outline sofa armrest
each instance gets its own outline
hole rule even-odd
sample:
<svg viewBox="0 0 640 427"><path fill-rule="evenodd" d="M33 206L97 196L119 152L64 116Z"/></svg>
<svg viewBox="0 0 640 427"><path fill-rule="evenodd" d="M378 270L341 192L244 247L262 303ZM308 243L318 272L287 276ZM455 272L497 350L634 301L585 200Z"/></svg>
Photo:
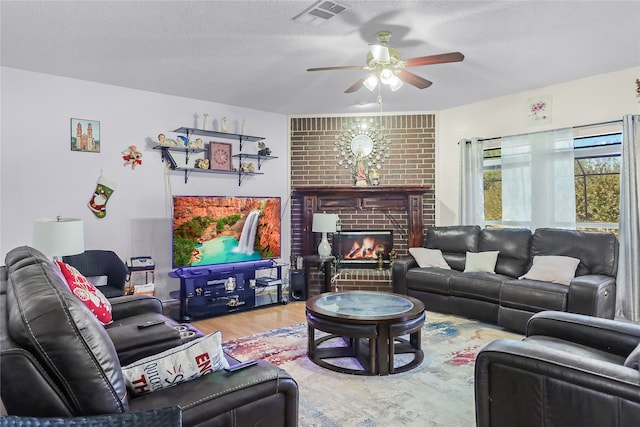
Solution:
<svg viewBox="0 0 640 427"><path fill-rule="evenodd" d="M413 257L408 257L395 260L392 264L392 280L393 292L406 295L407 294L406 279L406 274L409 269L418 267L417 263Z"/></svg>
<svg viewBox="0 0 640 427"><path fill-rule="evenodd" d="M162 314L163 310L162 302L159 299L152 296L143 294L143 295L122 296L109 299L112 309L112 316L114 321L128 317L146 313L153 313Z"/></svg>
<svg viewBox="0 0 640 427"><path fill-rule="evenodd" d="M0 427L6 427L26 426L35 427L70 426L96 427L111 426L162 427L182 427L182 416L180 407L175 407L155 409L143 412L129 412L123 413L59 418L46 418L14 416L0 417Z"/></svg>
<svg viewBox="0 0 640 427"><path fill-rule="evenodd" d="M543 311L536 314L529 319L526 331L526 336L540 335L559 339L580 344L596 349L627 357L640 342L640 324L566 312L554 311Z"/></svg>
<svg viewBox="0 0 640 427"><path fill-rule="evenodd" d="M285 371L268 362L260 360L258 364L232 373L223 370L208 374L194 380L185 382L172 387L129 399L129 411L139 411L162 406L177 405L182 408L184 425L262 425L268 419L268 425L293 427L298 425L298 386L294 379Z"/></svg>
<svg viewBox="0 0 640 427"><path fill-rule="evenodd" d="M589 275L577 276L571 281L569 289L568 302L567 311L606 318L613 319L615 313L616 287L616 281L614 277L593 274L595 275Z"/></svg>
<svg viewBox="0 0 640 427"><path fill-rule="evenodd" d="M475 398L477 427L500 425L537 426L542 425L568 425L566 420L571 420L570 425L627 425L640 417L640 371L622 366L576 355L532 343L510 339L498 339L485 346L477 355L475 367Z"/></svg>

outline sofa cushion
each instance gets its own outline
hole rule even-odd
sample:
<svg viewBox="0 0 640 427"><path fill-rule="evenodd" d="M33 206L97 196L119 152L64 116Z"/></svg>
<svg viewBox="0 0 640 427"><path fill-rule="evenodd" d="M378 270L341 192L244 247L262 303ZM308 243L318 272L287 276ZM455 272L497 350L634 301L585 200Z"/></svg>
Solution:
<svg viewBox="0 0 640 427"><path fill-rule="evenodd" d="M482 252L489 251L499 251L498 257L495 268L495 272L515 278L523 274L527 269L530 259L530 248L532 233L529 229L523 228L487 228L480 231L478 246L478 251Z"/></svg>
<svg viewBox="0 0 640 427"><path fill-rule="evenodd" d="M45 370L52 382L68 396L72 412L81 414L112 413L125 412L128 407L125 385L116 351L104 328L84 304L73 295L61 276L57 267L51 262L43 262L40 251L24 246L13 249L8 253L5 259L9 273L7 294L8 328L10 335L16 343L34 356Z"/></svg>
<svg viewBox="0 0 640 427"><path fill-rule="evenodd" d="M471 299L498 303L499 299L500 291L502 283L506 280L512 280L510 277L488 272L469 272L451 277L449 282L450 294L453 296L470 298Z"/></svg>
<svg viewBox="0 0 640 427"><path fill-rule="evenodd" d="M532 265L528 272L524 275L519 277L519 279L526 279L544 281L568 285L575 276L575 272L580 260L575 258L563 256L534 256Z"/></svg>
<svg viewBox="0 0 640 427"><path fill-rule="evenodd" d="M174 386L182 382L188 381L209 373L229 367L228 363L223 354L221 333L218 331L182 345L139 360L122 368L128 389L134 394L144 394Z"/></svg>
<svg viewBox="0 0 640 427"><path fill-rule="evenodd" d="M87 306L90 310L103 325L109 325L112 321L111 304L100 290L99 290L84 276L74 267L59 261L56 262L67 284L74 295Z"/></svg>
<svg viewBox="0 0 640 427"><path fill-rule="evenodd" d="M542 281L523 279L514 279L503 282L500 291L500 305L506 307L514 308L531 312L536 312L546 310L566 311L567 307L567 298L570 287L560 284Z"/></svg>
<svg viewBox="0 0 640 427"><path fill-rule="evenodd" d="M455 270L463 271L465 264L465 255L467 251L474 252L478 252L478 238L481 228L476 225L472 226L454 226L432 227L427 230L425 237L425 247L431 249L437 249L441 250L446 261Z"/></svg>
<svg viewBox="0 0 640 427"><path fill-rule="evenodd" d="M407 271L405 279L407 289L417 290L424 292L434 292L440 294L448 295L450 291L449 286L450 277L463 274L462 272L451 269L450 270L439 268L412 268Z"/></svg>
<svg viewBox="0 0 640 427"><path fill-rule="evenodd" d="M464 272L480 272L495 273L495 267L498 255L498 251L488 251L486 252L467 252Z"/></svg>
<svg viewBox="0 0 640 427"><path fill-rule="evenodd" d="M562 229L540 228L535 230L531 245L531 256L542 255L556 255L576 258L581 261L576 271L576 276L591 274L598 274L615 277L617 272L618 244L617 238L613 233L603 232L592 232Z"/></svg>
<svg viewBox="0 0 640 427"><path fill-rule="evenodd" d="M417 248L409 248L409 252L417 262L419 267L423 268L430 267L437 267L447 269L451 268L446 262L443 256L441 251L437 249L433 249L421 248L415 247Z"/></svg>

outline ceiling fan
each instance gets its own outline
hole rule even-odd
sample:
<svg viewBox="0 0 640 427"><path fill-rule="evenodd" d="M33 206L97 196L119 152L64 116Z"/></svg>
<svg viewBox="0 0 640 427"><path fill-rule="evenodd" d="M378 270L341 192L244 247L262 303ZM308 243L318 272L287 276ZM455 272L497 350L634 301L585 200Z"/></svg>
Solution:
<svg viewBox="0 0 640 427"><path fill-rule="evenodd" d="M432 82L404 69L406 68L420 66L462 61L464 57L463 53L457 52L411 58L405 60L401 59L400 53L397 49L386 46L392 34L388 31L381 31L375 34L379 44L370 44L365 66L341 66L310 68L306 71L348 70L353 69L371 70L371 73L363 77L346 89L344 93L352 93L364 86L373 91L380 83L387 84L393 92L398 90L404 82L421 89L431 86Z"/></svg>

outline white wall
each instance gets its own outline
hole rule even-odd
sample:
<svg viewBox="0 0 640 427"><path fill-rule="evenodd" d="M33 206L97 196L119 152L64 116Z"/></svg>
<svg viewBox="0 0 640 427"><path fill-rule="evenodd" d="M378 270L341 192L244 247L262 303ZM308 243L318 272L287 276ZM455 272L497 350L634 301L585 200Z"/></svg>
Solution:
<svg viewBox="0 0 640 427"><path fill-rule="evenodd" d="M160 299L169 299L168 292L179 288L179 280L168 278L167 274L171 268L171 195L280 196L284 207L282 217L282 259L288 261L290 249L289 179L287 117L283 115L192 99L171 96L1 67L0 211L0 249L3 265L6 253L16 246L32 244L33 221L40 218L75 217L84 219L86 249L112 249L124 259L132 256L151 255L156 261L156 282ZM266 137L266 142L277 159L264 162L261 170L265 175L245 177L239 188L237 176L193 173L185 185L183 173L167 172L158 150L153 150L159 132L174 136L171 131L181 126L202 127L202 116L208 112L210 122L227 116L229 132L240 132L240 121L246 119L246 134ZM70 118L100 120L101 153L70 151ZM102 219L96 218L87 206L101 173L119 185L107 204L107 216ZM124 167L121 152L130 145L136 145L143 154L142 165L133 170L130 166ZM257 152L257 145L248 143L242 149L246 152ZM234 153L240 150L236 141L233 146Z"/></svg>
<svg viewBox="0 0 640 427"><path fill-rule="evenodd" d="M636 95L635 79L640 78L640 67L633 68L506 96L460 107L440 111L438 115L436 150L436 225L453 225L458 223L458 166L459 152L458 141L463 138L487 138L534 132L622 119L625 114L640 114L640 99ZM552 111L551 122L533 125L528 119L528 106L533 98L551 96Z"/></svg>

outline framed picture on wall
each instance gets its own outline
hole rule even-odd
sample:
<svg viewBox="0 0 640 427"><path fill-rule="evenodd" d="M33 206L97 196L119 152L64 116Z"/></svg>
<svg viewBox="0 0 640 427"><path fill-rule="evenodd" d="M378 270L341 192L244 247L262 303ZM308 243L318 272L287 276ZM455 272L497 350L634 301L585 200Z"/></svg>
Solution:
<svg viewBox="0 0 640 427"><path fill-rule="evenodd" d="M232 152L230 143L224 143L220 142L210 141L209 144L209 151L210 169L221 170L231 170L231 158Z"/></svg>
<svg viewBox="0 0 640 427"><path fill-rule="evenodd" d="M93 120L71 118L70 140L72 151L78 151L98 153L100 152L100 122Z"/></svg>

